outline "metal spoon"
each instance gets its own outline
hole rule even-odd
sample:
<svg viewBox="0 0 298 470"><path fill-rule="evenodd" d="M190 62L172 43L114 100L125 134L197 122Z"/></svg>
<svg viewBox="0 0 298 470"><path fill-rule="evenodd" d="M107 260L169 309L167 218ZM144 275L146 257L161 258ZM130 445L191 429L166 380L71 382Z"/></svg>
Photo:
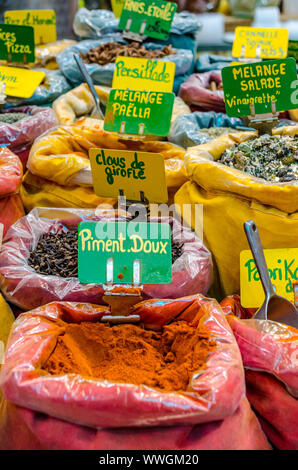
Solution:
<svg viewBox="0 0 298 470"><path fill-rule="evenodd" d="M92 117L104 120L104 116L100 105L100 100L98 96L94 87L93 81L84 63L81 58L78 54L74 54L74 58L80 71L82 74L91 92L95 102L95 108L93 112L92 113Z"/></svg>
<svg viewBox="0 0 298 470"><path fill-rule="evenodd" d="M290 301L276 294L270 279L268 270L262 246L257 227L254 221L250 220L244 223L244 229L256 264L263 287L265 295L265 300L263 304L254 316L254 318L264 320L268 319L289 325L298 329L298 310Z"/></svg>

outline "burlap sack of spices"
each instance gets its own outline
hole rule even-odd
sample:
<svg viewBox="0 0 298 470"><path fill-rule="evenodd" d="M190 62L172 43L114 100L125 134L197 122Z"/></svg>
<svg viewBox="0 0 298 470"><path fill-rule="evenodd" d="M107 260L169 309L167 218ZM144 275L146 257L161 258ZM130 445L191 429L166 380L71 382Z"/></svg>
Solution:
<svg viewBox="0 0 298 470"><path fill-rule="evenodd" d="M36 248L41 237L45 234L67 232L77 230L78 223L84 220L114 220L120 217L116 212L102 211L101 215L99 211L76 209L48 209L36 208L12 227L4 239L0 257L0 287L7 299L13 304L26 311L35 308L52 301L68 301L101 303L104 292L103 284L81 284L78 279L77 274L68 277L48 274L42 271L38 272L29 264L30 252ZM211 254L204 246L200 239L188 228L182 227L178 221L171 218L156 219L152 217L151 222L161 221L171 223L173 245L176 244L178 250L173 259L173 276L171 284L159 285L144 284L142 294L143 298L175 298L187 295L198 294L206 294L210 287L212 280L212 267ZM121 216L121 220L129 220L128 216Z"/></svg>
<svg viewBox="0 0 298 470"><path fill-rule="evenodd" d="M243 228L243 223L247 220L253 219L257 225L264 248L297 248L298 228L298 181L294 180L286 182L270 182L218 162L224 151L239 143L244 143L257 135L250 132L241 132L236 134L225 135L200 146L188 148L185 158L186 170L191 181L182 186L175 196L175 202L179 211L184 204L190 203L194 214L194 204L202 204L204 216L204 242L213 254L216 270L218 276L215 295L220 299L227 295L238 293L240 289L239 260L240 251L248 249L248 244ZM295 135L298 131L297 125L285 128L279 128L273 131L279 135ZM194 225L194 215L190 218L186 212L185 217L188 223Z"/></svg>
<svg viewBox="0 0 298 470"><path fill-rule="evenodd" d="M279 449L298 450L298 431L297 427L298 411L298 330L287 325L275 322L252 319L241 320L233 316L227 316L240 350L246 372L247 397L257 413L264 431L271 442Z"/></svg>
<svg viewBox="0 0 298 470"><path fill-rule="evenodd" d="M0 448L85 449L152 449L246 448L265 449L270 448L244 397L244 377L240 353L229 326L216 301L198 295L174 300L155 300L142 302L134 307L133 313L139 315L143 326L129 324L109 326L98 322L107 311L106 307L88 304L52 303L21 316L14 324L9 340L0 379L3 392L7 401L2 404L2 417L0 425ZM73 361L71 366L61 363L59 356L61 347L73 349ZM103 355L99 368L99 357L96 350L107 339L104 347L110 358L105 362ZM124 349L112 343L116 334L118 338L126 337ZM155 368L149 365L151 361L160 363L160 374L156 375ZM119 377L119 354L123 356ZM43 420L36 419L37 414L43 413ZM20 426L20 432L15 440L16 430ZM55 364L66 369L58 371ZM171 356L171 348L175 348L175 354ZM84 368L84 354L88 370ZM167 357L167 364L161 357Z"/></svg>
<svg viewBox="0 0 298 470"><path fill-rule="evenodd" d="M2 110L1 114L20 113L24 115L23 118L13 123L3 122L0 121L0 146L5 145L18 155L22 162L25 168L30 148L34 140L46 131L58 124L57 118L53 110L49 108L42 108L34 106L23 106L21 107L12 107Z"/></svg>
<svg viewBox="0 0 298 470"><path fill-rule="evenodd" d="M103 121L89 118L85 118L70 126L61 126L46 133L35 141L31 149L27 166L30 173L56 183L62 186L68 186L77 185L87 187L93 186L88 150L95 147L101 148L131 150L160 153L164 156L165 162L167 185L170 190L180 187L187 179L183 159L186 150L171 143L138 138L126 139L116 133L107 132L103 130Z"/></svg>
<svg viewBox="0 0 298 470"><path fill-rule="evenodd" d="M6 233L9 227L21 217L24 215L24 210L22 202L18 192L21 182L23 173L22 168L22 164L19 158L6 147L2 147L0 150L0 224L3 224L4 228L4 234Z"/></svg>
<svg viewBox="0 0 298 470"><path fill-rule="evenodd" d="M79 118L83 116L87 116L91 114L94 108L94 100L88 86L84 83L62 95L54 101L53 108L56 113L60 124L67 125L73 124ZM171 122L173 123L177 117L185 114L190 113L190 109L186 103L179 97L175 97ZM95 85L95 89L104 107L107 104L110 88L102 86Z"/></svg>

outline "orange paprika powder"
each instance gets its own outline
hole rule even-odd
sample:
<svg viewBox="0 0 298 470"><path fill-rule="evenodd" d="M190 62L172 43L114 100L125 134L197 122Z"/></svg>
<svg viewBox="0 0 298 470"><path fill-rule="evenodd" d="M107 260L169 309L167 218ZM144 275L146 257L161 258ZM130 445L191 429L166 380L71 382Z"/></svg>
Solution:
<svg viewBox="0 0 298 470"><path fill-rule="evenodd" d="M101 323L83 322L79 324L67 324L62 330L55 348L43 367L46 372L56 375L74 373L89 378L103 379L115 383L141 384L169 392L187 390L193 373L199 370L204 369L209 352L216 348L216 341L212 340L209 332L202 326L195 328L185 321L178 321L165 326L161 332L150 331L133 324L110 325Z"/></svg>

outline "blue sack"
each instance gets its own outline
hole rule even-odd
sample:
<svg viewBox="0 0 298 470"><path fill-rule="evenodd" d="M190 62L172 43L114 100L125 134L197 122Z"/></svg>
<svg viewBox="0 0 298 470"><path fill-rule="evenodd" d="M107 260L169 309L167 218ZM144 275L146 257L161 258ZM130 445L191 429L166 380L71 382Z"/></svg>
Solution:
<svg viewBox="0 0 298 470"><path fill-rule="evenodd" d="M228 127L237 130L253 130L245 126L240 118L229 117L225 114L211 111L209 112L196 112L179 116L175 120L171 127L168 139L169 141L185 148L206 143L211 140L207 133L200 132L200 129L215 127Z"/></svg>

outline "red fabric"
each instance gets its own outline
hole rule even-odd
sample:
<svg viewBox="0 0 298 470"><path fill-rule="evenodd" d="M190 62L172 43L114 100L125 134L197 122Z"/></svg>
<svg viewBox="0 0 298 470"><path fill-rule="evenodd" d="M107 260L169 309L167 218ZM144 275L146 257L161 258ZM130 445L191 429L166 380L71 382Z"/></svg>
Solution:
<svg viewBox="0 0 298 470"><path fill-rule="evenodd" d="M16 155L7 148L3 147L4 148L0 148L0 198L13 194L17 192L21 183L23 174L21 161Z"/></svg>
<svg viewBox="0 0 298 470"><path fill-rule="evenodd" d="M271 448L261 429L258 421L251 410L246 398L243 398L239 407L233 415L224 420L195 426L180 426L165 428L158 427L153 428L96 429L79 426L16 406L11 403L3 402L2 411L2 420L0 411L0 450L7 450L267 450Z"/></svg>
<svg viewBox="0 0 298 470"><path fill-rule="evenodd" d="M241 319L248 319L252 317L257 310L256 308L245 308L241 306L240 297L240 296L236 294L227 297L220 302L221 307L225 315L233 315Z"/></svg>
<svg viewBox="0 0 298 470"><path fill-rule="evenodd" d="M0 221L4 226L4 235L6 234L11 225L15 223L18 219L24 216L24 209L21 197L17 194L14 195L10 196L0 199Z"/></svg>
<svg viewBox="0 0 298 470"><path fill-rule="evenodd" d="M180 86L179 95L188 105L195 105L195 109L199 111L208 111L225 112L224 94L223 90L213 91L209 89L209 84L213 81L218 85L222 84L221 71L209 71L209 72L193 74Z"/></svg>
<svg viewBox="0 0 298 470"><path fill-rule="evenodd" d="M227 316L240 349L246 373L247 396L252 406L257 412L264 431L271 442L279 449L298 449L298 365L298 330L286 325L272 321L254 320L241 320L232 316Z"/></svg>
<svg viewBox="0 0 298 470"><path fill-rule="evenodd" d="M30 310L53 301L86 302L100 304L105 290L101 284L81 284L77 278L63 278L38 274L28 266L28 258L31 247L35 245L42 234L61 230L63 226L73 230L83 220L107 220L107 218L115 219L115 213L108 216L95 216L95 210L61 209L63 216L55 220L48 219L39 215L38 209L34 209L28 215L17 222L11 229L4 240L0 256L0 286L7 300L24 310ZM153 222L160 221L171 223L172 229L172 235L174 240L182 243L182 254L173 265L172 283L163 285L144 285L142 294L144 299L149 298L175 298L199 293L206 294L212 282L212 261L210 253L199 238L188 228L182 227L177 220L162 218L164 219L152 219ZM65 213L69 213L69 219L65 219Z"/></svg>
<svg viewBox="0 0 298 470"><path fill-rule="evenodd" d="M246 373L247 396L253 408L257 411L261 425L268 438L277 449L286 450L298 450L298 400L291 396L283 384L273 377L268 374L247 370Z"/></svg>
<svg viewBox="0 0 298 470"><path fill-rule="evenodd" d="M233 414L237 408L244 394L244 376L240 353L229 326L216 301L199 296L193 296L174 300L154 300L142 302L133 309L132 314L139 314L145 327L157 330L172 320L183 320L191 323L195 327L202 324L212 334L212 338L217 344L216 349L210 352L206 364L206 368L194 374L189 383L189 388L186 392L166 393L148 387L83 378L79 375L69 374L60 376L40 375L40 369L55 347L63 322L98 321L107 311L107 307L86 304L52 303L20 316L13 326L9 340L0 379L3 393L8 400L18 405L27 407L72 422L93 427L127 427L168 426L192 424L221 420Z"/></svg>
<svg viewBox="0 0 298 470"><path fill-rule="evenodd" d="M272 321L256 320L252 319L248 320L240 320L235 317L227 316L240 350L245 368L260 371L268 372L284 383L293 395L298 397L298 330L286 325Z"/></svg>
<svg viewBox="0 0 298 470"><path fill-rule="evenodd" d="M23 164L25 168L28 157L29 149L35 139L49 129L58 125L58 120L55 113L51 108L32 106L25 106L21 107L8 108L2 111L2 113L7 113L14 112L27 114L28 118L23 119L13 124L9 124L0 122L0 146L5 145L20 155Z"/></svg>

